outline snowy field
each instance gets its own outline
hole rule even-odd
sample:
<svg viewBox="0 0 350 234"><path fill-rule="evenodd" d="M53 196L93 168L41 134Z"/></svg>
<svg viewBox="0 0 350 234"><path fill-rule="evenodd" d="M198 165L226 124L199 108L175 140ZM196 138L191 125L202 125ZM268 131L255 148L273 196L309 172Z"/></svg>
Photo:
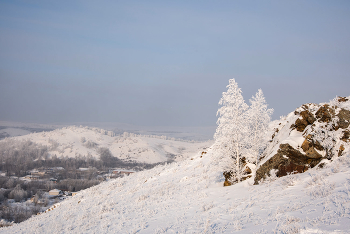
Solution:
<svg viewBox="0 0 350 234"><path fill-rule="evenodd" d="M0 233L338 233L349 233L350 227L350 155L343 156L326 165L323 169L311 169L302 174L291 175L280 178L270 178L261 185L251 185L254 181L247 181L228 187L221 187L224 179L219 171L219 160L211 148L207 153L199 152L193 157L183 161L157 167L148 171L142 171L126 177L109 181L81 192L77 195L63 202L55 209L8 228L0 229Z"/></svg>

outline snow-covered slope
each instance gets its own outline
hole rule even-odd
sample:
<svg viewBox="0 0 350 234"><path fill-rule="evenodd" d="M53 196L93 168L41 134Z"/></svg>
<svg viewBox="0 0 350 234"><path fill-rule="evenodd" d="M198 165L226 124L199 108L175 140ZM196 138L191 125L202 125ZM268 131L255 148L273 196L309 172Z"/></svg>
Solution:
<svg viewBox="0 0 350 234"><path fill-rule="evenodd" d="M184 159L204 148L210 146L211 142L189 142L172 140L168 140L164 137L143 136L125 133L123 136L117 136L111 131L107 131L99 128L83 127L70 126L48 132L34 133L29 134L12 138L18 140L30 140L36 143L48 146L50 155L74 157L79 156L90 156L99 159L98 148L108 148L114 156L126 161L132 161L148 163L153 163L164 162L170 160L180 160Z"/></svg>
<svg viewBox="0 0 350 234"><path fill-rule="evenodd" d="M0 233L347 233L350 228L350 156L346 155L336 159L321 169L310 169L307 173L291 175L280 178L269 178L270 182L258 185L252 185L252 180L242 182L229 187L221 187L224 179L220 170L215 152L210 149L206 154L198 153L193 158L144 171L136 173L130 176L109 181L81 192L77 195L63 202L55 209L8 228L0 229Z"/></svg>
<svg viewBox="0 0 350 234"><path fill-rule="evenodd" d="M319 151L321 158L326 157L329 152L334 150L332 160L324 160L323 168L317 167L309 168L305 173L291 174L278 178L274 175L266 178L259 185L253 185L254 177L228 187L223 187L222 163L220 154L210 147L205 153L201 150L190 157L178 162L156 167L150 170L138 172L126 177L108 181L79 193L75 196L63 202L56 208L11 227L0 229L0 233L147 233L338 233L349 233L350 227L350 166L349 139L344 137L349 129L344 122L340 124L340 109L350 110L349 102L341 102L334 100L327 104L333 108L332 119L325 121L321 121L326 112L319 114L315 113L325 104L316 105L312 104L306 105L271 125L275 134L273 139L266 151L266 155L261 164L272 158L277 152L281 144L287 144L306 155L302 145L311 133L315 145L320 133L324 140L319 143L326 149L328 137L332 144L326 153ZM110 144L105 140L99 140L84 133L85 139L78 136L74 142L89 145L96 143L101 147L105 146L117 153L118 147L113 148L113 144L117 144L119 140L132 145L134 141L134 137L115 138ZM306 111L316 116L312 123L308 123L303 127L299 126L305 117L301 112ZM344 148L340 154L339 141ZM100 139L109 134L101 133Z"/></svg>

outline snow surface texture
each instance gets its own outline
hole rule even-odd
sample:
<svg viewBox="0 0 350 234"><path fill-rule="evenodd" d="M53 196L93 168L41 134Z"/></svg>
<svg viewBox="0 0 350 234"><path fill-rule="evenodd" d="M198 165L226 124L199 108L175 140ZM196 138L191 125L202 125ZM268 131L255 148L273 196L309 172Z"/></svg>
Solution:
<svg viewBox="0 0 350 234"><path fill-rule="evenodd" d="M115 136L114 132L96 128L70 126L48 132L33 133L22 136L10 138L10 140L30 140L35 143L48 146L50 155L74 157L81 156L89 156L99 159L98 148L108 148L111 152L113 156L125 161L133 161L145 163L156 163L171 160L179 161L192 155L204 147L210 146L211 142L188 142L173 139L168 141L166 137L154 136L143 136L127 133L121 136Z"/></svg>
<svg viewBox="0 0 350 234"><path fill-rule="evenodd" d="M14 226L0 229L0 233L349 233L350 227L350 155L340 157L329 163L322 169L312 169L302 174L289 175L281 178L271 177L262 184L252 186L252 179L227 187L221 187L224 179L220 170L217 158L214 151L210 148L206 154L199 153L192 158L133 174L127 177L112 180L80 192L75 196L63 202L56 208Z"/></svg>

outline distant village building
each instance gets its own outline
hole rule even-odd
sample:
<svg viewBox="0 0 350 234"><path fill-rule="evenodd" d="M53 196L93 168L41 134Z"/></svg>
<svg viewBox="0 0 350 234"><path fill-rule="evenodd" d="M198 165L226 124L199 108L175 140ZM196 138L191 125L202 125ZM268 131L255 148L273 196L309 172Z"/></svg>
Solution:
<svg viewBox="0 0 350 234"><path fill-rule="evenodd" d="M50 174L53 173L53 169L51 168L47 168L46 171L46 173Z"/></svg>
<svg viewBox="0 0 350 234"><path fill-rule="evenodd" d="M33 176L44 176L46 173L46 171L40 171L36 169L34 169L30 171L30 174Z"/></svg>
<svg viewBox="0 0 350 234"><path fill-rule="evenodd" d="M51 167L53 168L48 168L46 169L46 173L53 173L53 172L65 170L63 167Z"/></svg>
<svg viewBox="0 0 350 234"><path fill-rule="evenodd" d="M133 173L135 173L135 171L131 170L119 169L115 169L111 171L113 172L111 173L116 174L125 175L129 175Z"/></svg>
<svg viewBox="0 0 350 234"><path fill-rule="evenodd" d="M95 167L83 168L81 167L77 170L84 172L82 171L86 171L97 170Z"/></svg>
<svg viewBox="0 0 350 234"><path fill-rule="evenodd" d="M62 167L54 167L52 168L54 172L55 171L66 170Z"/></svg>
<svg viewBox="0 0 350 234"><path fill-rule="evenodd" d="M82 171L88 171L90 169L88 168L80 168L77 170Z"/></svg>
<svg viewBox="0 0 350 234"><path fill-rule="evenodd" d="M54 190L50 190L49 193L50 196L56 196L63 195L63 192L62 191L57 189L52 189Z"/></svg>
<svg viewBox="0 0 350 234"><path fill-rule="evenodd" d="M122 176L125 175L129 175L136 172L137 171L122 169L111 169L110 168L109 173L103 174L104 179L108 180L113 178L117 178Z"/></svg>
<svg viewBox="0 0 350 234"><path fill-rule="evenodd" d="M38 180L41 178L39 176L35 175L26 175L24 178L24 179L29 180Z"/></svg>

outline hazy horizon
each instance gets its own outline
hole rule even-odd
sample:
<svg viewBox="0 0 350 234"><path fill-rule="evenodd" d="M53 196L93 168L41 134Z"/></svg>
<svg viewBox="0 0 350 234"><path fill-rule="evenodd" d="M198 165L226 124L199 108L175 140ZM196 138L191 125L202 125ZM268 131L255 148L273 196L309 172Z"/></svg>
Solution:
<svg viewBox="0 0 350 234"><path fill-rule="evenodd" d="M218 2L206 1L150 1L104 2L84 1L67 2L27 1L0 1L0 121L35 123L113 122L142 126L169 126L180 127L216 126L218 102L230 79L235 78L247 103L260 87L263 91L270 108L274 108L273 120L286 115L304 103L313 103L327 102L337 96L349 96L350 80L348 76L350 69L350 2L346 1L222 1Z"/></svg>

